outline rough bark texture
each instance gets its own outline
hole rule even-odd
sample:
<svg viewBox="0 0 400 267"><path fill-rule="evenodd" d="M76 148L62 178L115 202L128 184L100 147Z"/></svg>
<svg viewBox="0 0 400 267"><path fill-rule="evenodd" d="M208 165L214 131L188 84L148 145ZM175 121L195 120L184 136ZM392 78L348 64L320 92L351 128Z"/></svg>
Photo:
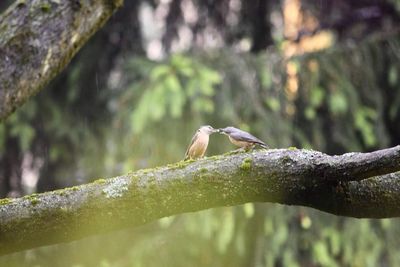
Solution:
<svg viewBox="0 0 400 267"><path fill-rule="evenodd" d="M70 0L66 1L54 0L17 0L9 9L4 12L0 18L0 121L5 118L27 99L42 88L65 67L76 53L91 36L96 31L102 26L118 7L122 6L123 0Z"/></svg>
<svg viewBox="0 0 400 267"><path fill-rule="evenodd" d="M0 203L0 254L4 254L44 245L70 241L91 235L128 227L137 226L167 216L222 206L238 205L248 202L273 202L291 205L302 205L311 207L337 215L374 218L395 217L400 216L400 173L386 174L400 169L400 146L371 153L355 153L332 157L316 151L290 149L264 150L238 154L217 156L192 162L180 162L174 165L152 169L142 170L114 178L98 180L94 183L36 195L32 195L17 199L3 199ZM376 174L383 175L362 180L361 179Z"/></svg>

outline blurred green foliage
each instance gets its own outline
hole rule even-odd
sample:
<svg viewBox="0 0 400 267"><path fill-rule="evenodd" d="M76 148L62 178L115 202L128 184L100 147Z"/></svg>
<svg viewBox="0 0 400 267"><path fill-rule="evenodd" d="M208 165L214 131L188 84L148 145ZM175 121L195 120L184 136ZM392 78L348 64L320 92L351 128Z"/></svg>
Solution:
<svg viewBox="0 0 400 267"><path fill-rule="evenodd" d="M176 54L171 56L170 60L164 64L157 64L151 69L147 79L135 86L130 86L130 90L138 90L143 92L131 117L131 124L133 128L133 133L137 133L141 132L149 121L159 121L168 115L173 118L181 118L185 104L189 103L194 112L212 113L214 109L214 103L211 98L215 93L215 86L221 83L221 78L218 72L211 69L191 58L183 55Z"/></svg>

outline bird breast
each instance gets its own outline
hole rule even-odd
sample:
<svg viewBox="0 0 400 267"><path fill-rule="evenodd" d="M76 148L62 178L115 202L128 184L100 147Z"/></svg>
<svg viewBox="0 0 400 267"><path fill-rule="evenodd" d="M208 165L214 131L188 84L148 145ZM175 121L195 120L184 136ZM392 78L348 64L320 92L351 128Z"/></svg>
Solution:
<svg viewBox="0 0 400 267"><path fill-rule="evenodd" d="M190 150L191 150L190 153L194 158L201 157L204 155L208 145L209 140L209 136L205 134L200 134L199 136L192 146Z"/></svg>
<svg viewBox="0 0 400 267"><path fill-rule="evenodd" d="M230 136L229 137L229 141L230 139L231 143L239 147L246 147L250 145L252 145L248 142L244 141L240 141L236 140Z"/></svg>

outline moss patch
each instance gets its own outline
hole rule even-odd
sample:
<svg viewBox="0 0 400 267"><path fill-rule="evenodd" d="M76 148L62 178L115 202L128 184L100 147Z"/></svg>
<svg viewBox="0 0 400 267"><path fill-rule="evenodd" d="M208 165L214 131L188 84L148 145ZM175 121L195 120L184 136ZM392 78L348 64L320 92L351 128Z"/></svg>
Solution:
<svg viewBox="0 0 400 267"><path fill-rule="evenodd" d="M173 164L168 164L167 167L171 169L180 169L184 168L196 160L191 159L189 160L183 161L183 160ZM149 170L151 170L150 168Z"/></svg>
<svg viewBox="0 0 400 267"><path fill-rule="evenodd" d="M43 3L40 7L40 8L43 12L47 12L46 13L50 11L51 7L50 4L46 3Z"/></svg>
<svg viewBox="0 0 400 267"><path fill-rule="evenodd" d="M207 173L208 171L208 169L206 168L202 168L198 171L200 171L200 173Z"/></svg>
<svg viewBox="0 0 400 267"><path fill-rule="evenodd" d="M33 199L30 200L30 201L33 206L35 206L40 202L39 199L35 198Z"/></svg>
<svg viewBox="0 0 400 267"><path fill-rule="evenodd" d="M105 184L106 182L106 180L101 178L101 179L96 180L92 183L99 184Z"/></svg>
<svg viewBox="0 0 400 267"><path fill-rule="evenodd" d="M248 157L249 158L246 158L243 160L241 166L240 164L240 169L246 171L251 169L252 163L252 158Z"/></svg>
<svg viewBox="0 0 400 267"><path fill-rule="evenodd" d="M288 150L298 150L298 148L296 147L290 146L292 147L288 147Z"/></svg>
<svg viewBox="0 0 400 267"><path fill-rule="evenodd" d="M0 199L0 205L5 205L12 202L13 200L10 198L3 198L5 199Z"/></svg>
<svg viewBox="0 0 400 267"><path fill-rule="evenodd" d="M38 198L38 194L35 193L35 194L28 195L23 197L23 199L29 200L32 205L35 206L41 201Z"/></svg>
<svg viewBox="0 0 400 267"><path fill-rule="evenodd" d="M286 156L283 156L280 160L281 163L284 164L289 164L293 161L290 156L284 155Z"/></svg>
<svg viewBox="0 0 400 267"><path fill-rule="evenodd" d="M20 7L26 6L26 0L18 0L17 2L17 6Z"/></svg>

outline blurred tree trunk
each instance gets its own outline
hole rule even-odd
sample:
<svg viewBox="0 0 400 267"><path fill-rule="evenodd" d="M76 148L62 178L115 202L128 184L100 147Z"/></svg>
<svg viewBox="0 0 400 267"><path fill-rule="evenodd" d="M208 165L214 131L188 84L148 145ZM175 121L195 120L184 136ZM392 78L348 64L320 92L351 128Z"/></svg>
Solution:
<svg viewBox="0 0 400 267"><path fill-rule="evenodd" d="M222 156L191 162L179 162L174 165L139 171L107 180L102 179L90 184L16 199L5 199L0 202L0 255L40 246L75 240L91 235L144 224L166 216L223 206L237 205L249 202L270 202L311 207L334 214L347 216L379 218L400 216L400 192L399 173L385 174L400 170L400 146L369 153L353 153L340 156L329 156L320 152L303 150L264 150L228 156ZM262 213L258 213L253 221L256 228L261 230ZM248 262L256 264L259 257L256 250Z"/></svg>
<svg viewBox="0 0 400 267"><path fill-rule="evenodd" d="M11 197L20 197L22 192L21 185L21 175L22 169L20 168L23 160L18 141L15 137L7 140L6 149L0 157L0 196L2 197L6 196Z"/></svg>
<svg viewBox="0 0 400 267"><path fill-rule="evenodd" d="M264 266L264 254L263 254L265 246L264 241L265 236L264 233L264 224L266 213L265 206L260 203L254 203L254 213L252 217L247 221L246 230L246 255L243 259L243 263L242 266L256 267L260 266Z"/></svg>

